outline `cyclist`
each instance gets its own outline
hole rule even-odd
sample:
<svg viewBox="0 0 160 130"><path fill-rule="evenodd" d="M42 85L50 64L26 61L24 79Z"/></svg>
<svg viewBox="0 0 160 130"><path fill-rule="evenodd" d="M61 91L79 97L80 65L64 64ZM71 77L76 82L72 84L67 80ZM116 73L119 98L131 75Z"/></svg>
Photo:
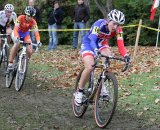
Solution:
<svg viewBox="0 0 160 130"><path fill-rule="evenodd" d="M12 26L13 26L15 21L17 17L16 13L14 11L14 6L11 4L6 4L4 8L4 10L0 11L0 33L2 34L6 34L10 35L12 31ZM8 41L9 43L11 39L9 38L11 37L8 37ZM1 36L0 39L0 46L1 48L1 44L2 40L1 42Z"/></svg>
<svg viewBox="0 0 160 130"><path fill-rule="evenodd" d="M32 43L31 40L29 32L29 29L33 29L33 30L35 34L36 40L39 47L41 46L40 37L38 30L37 24L35 20L33 19L33 15L34 16L36 12L34 8L31 6L27 6L24 11L25 15L21 15L17 18L14 29L11 35L12 39L14 43L14 45L11 49L9 58L9 62L7 71L13 69L13 60L15 57L16 53L18 50L20 46L19 39L23 40L27 43ZM27 46L27 51L29 59L34 51L32 46L31 44Z"/></svg>
<svg viewBox="0 0 160 130"><path fill-rule="evenodd" d="M81 106L83 95L83 90L86 83L88 79L90 74L93 69L92 65L94 64L94 56L95 56L99 53L109 56L111 55L111 51L108 42L108 40L114 36L116 35L118 48L120 53L126 60L128 62L130 61L130 57L129 56L126 52L126 50L124 46L123 35L122 37L123 32L121 27L120 25L124 24L125 20L125 16L124 15L121 11L114 9L115 10L111 10L107 17L107 20L103 19L100 19L93 24L91 28L88 32L83 38L82 44L81 47L81 51L82 57L84 64L85 69L84 70L82 73L80 81L78 90L74 93L75 99L75 104L79 106L80 104ZM103 87L101 93L103 96L107 96L107 92L105 88L103 90Z"/></svg>

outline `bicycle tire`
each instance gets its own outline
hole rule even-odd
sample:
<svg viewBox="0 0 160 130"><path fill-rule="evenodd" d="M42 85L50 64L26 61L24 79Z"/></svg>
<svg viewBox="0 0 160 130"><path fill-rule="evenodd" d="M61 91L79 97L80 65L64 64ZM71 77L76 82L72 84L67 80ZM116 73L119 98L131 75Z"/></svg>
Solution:
<svg viewBox="0 0 160 130"><path fill-rule="evenodd" d="M6 87L9 88L10 88L13 82L15 75L16 77L17 66L19 58L19 54L16 54L16 57L13 64L14 64L14 70L12 71L8 71L10 72L6 73L5 78L6 76Z"/></svg>
<svg viewBox="0 0 160 130"><path fill-rule="evenodd" d="M16 77L15 83L15 87L16 91L20 91L21 90L25 80L27 72L28 66L28 56L27 55L23 55L22 57L19 61L17 68ZM20 60L21 60L21 64L20 65Z"/></svg>
<svg viewBox="0 0 160 130"><path fill-rule="evenodd" d="M3 56L3 61L2 62L3 66L2 66L4 70L5 73L8 66L8 65L9 51L9 47L7 46L5 46L5 54Z"/></svg>
<svg viewBox="0 0 160 130"><path fill-rule="evenodd" d="M106 73L106 77L105 79L101 79L96 95L95 100L94 112L95 120L97 124L100 128L103 128L107 126L110 122L113 116L116 106L118 98L118 83L116 78L114 74L109 72ZM104 101L103 100L100 95L103 82L104 80L105 85L106 87L106 85L110 87L110 92L110 96L108 96L108 100ZM114 90L111 91L111 89L112 89ZM102 105L102 106L99 105L103 104ZM111 107L110 105L111 102ZM112 85L114 86L111 86ZM105 107L107 108L104 108Z"/></svg>
<svg viewBox="0 0 160 130"><path fill-rule="evenodd" d="M75 97L74 99L74 94L77 90L81 76L82 72L83 72L84 68L82 68L81 71L80 70L78 77L77 75L77 79L76 82L75 87L72 98L72 106L73 112L75 116L80 118L81 117L83 116L86 111L88 107L89 103L88 101L83 102L81 106L77 106L74 101ZM87 97L87 95L88 97L87 92L85 92L84 95L85 96Z"/></svg>

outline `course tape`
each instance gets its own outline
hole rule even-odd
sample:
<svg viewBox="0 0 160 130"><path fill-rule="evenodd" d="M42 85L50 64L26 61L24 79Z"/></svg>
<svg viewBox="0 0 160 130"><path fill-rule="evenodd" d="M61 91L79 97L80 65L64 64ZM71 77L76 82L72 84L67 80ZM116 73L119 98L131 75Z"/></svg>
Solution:
<svg viewBox="0 0 160 130"><path fill-rule="evenodd" d="M67 32L76 31L80 31L84 30L88 31L90 29L85 28L87 29L40 29L38 30L43 32L44 31L52 31L55 32L53 31L62 32ZM155 28L150 27L143 25L135 24L137 25L133 25L121 26L124 28L133 27L140 26L151 30L158 31L160 32L160 30Z"/></svg>

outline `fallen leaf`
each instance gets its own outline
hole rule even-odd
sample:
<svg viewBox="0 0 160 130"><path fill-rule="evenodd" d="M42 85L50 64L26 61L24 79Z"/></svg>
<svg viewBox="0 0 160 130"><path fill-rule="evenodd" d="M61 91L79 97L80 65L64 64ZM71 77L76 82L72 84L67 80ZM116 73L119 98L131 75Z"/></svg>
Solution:
<svg viewBox="0 0 160 130"><path fill-rule="evenodd" d="M141 116L143 113L144 112L139 112L138 111L137 116Z"/></svg>
<svg viewBox="0 0 160 130"><path fill-rule="evenodd" d="M155 101L156 105L157 104L159 103L160 105L160 99L158 97Z"/></svg>

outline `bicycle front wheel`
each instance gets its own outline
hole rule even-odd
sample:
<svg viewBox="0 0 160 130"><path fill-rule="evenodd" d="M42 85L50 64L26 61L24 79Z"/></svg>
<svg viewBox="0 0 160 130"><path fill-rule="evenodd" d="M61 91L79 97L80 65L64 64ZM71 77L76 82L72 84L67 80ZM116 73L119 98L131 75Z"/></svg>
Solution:
<svg viewBox="0 0 160 130"><path fill-rule="evenodd" d="M6 87L9 88L10 88L14 79L15 75L15 70L11 71L7 73L6 72L5 78L6 76Z"/></svg>
<svg viewBox="0 0 160 130"><path fill-rule="evenodd" d="M16 75L15 86L16 91L20 91L21 90L24 83L27 72L28 66L28 56L27 55L23 55L19 61Z"/></svg>
<svg viewBox="0 0 160 130"><path fill-rule="evenodd" d="M14 64L14 69L12 71L8 71L5 76L6 78L6 87L9 88L11 87L13 81L16 74L18 61L19 57L19 55L16 55L16 57L13 64Z"/></svg>
<svg viewBox="0 0 160 130"><path fill-rule="evenodd" d="M94 114L97 125L101 128L103 128L107 126L110 122L114 113L116 107L118 95L118 85L117 80L114 74L112 73L107 73L105 79L101 79L96 95L95 102L94 110ZM102 95L102 87L106 87L105 89L107 90L107 94L104 98Z"/></svg>

